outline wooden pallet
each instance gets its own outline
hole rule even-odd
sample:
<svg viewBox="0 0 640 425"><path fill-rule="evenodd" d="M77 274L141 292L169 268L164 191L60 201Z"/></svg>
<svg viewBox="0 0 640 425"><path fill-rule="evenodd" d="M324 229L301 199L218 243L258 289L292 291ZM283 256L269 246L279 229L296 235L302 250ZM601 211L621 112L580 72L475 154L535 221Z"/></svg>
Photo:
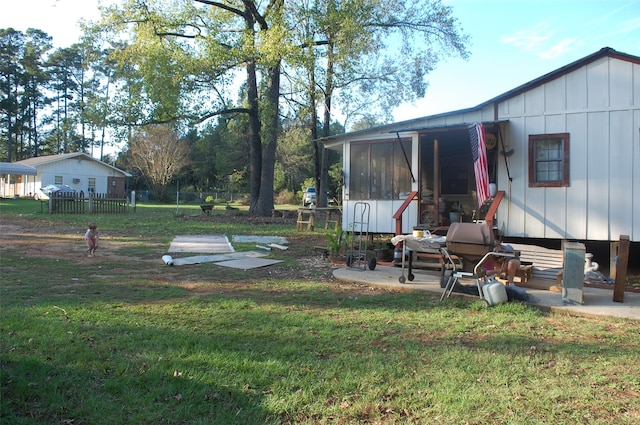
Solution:
<svg viewBox="0 0 640 425"><path fill-rule="evenodd" d="M520 259L524 267L531 266L531 270L530 277L537 282L536 287L542 286L546 286L546 289L557 286L557 276L563 269L564 259L562 250L551 249L534 245L518 244L509 243L516 251L520 251ZM528 282L524 282L521 278L521 286L527 286Z"/></svg>

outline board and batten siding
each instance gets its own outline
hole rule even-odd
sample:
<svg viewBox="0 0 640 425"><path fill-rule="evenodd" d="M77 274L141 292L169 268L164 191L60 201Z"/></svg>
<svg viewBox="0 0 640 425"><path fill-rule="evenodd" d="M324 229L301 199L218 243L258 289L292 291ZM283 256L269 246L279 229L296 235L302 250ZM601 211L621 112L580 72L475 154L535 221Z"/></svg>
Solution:
<svg viewBox="0 0 640 425"><path fill-rule="evenodd" d="M505 235L516 237L591 240L617 240L621 234L629 235L632 241L640 241L640 65L610 57L604 57L555 79L501 101L497 108L499 119L510 121L503 127L506 150L514 149L514 154L507 159L512 182L508 180L504 158L499 158L498 187L507 194L499 209L497 225L504 226ZM528 136L534 134L570 133L570 187L528 187Z"/></svg>

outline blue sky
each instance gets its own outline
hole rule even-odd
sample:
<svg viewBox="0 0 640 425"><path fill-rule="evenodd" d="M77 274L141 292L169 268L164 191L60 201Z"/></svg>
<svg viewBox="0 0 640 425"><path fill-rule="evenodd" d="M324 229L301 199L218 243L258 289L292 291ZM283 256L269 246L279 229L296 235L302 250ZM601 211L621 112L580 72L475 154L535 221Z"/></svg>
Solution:
<svg viewBox="0 0 640 425"><path fill-rule="evenodd" d="M453 7L454 16L458 18L465 33L471 36L470 57L468 61L452 58L441 64L433 71L429 80L430 85L425 98L413 105L405 105L394 114L396 121L472 107L545 74L606 47L640 57L640 0L450 0L445 2Z"/></svg>
<svg viewBox="0 0 640 425"><path fill-rule="evenodd" d="M622 52L640 56L640 0L442 0L453 8L454 16L460 21L463 32L471 37L470 60L450 58L440 63L430 76L426 97L413 105L403 105L393 114L397 121L475 106L509 90L599 50L603 47L610 47ZM67 46L78 40L79 31L76 24L80 19L94 20L98 17L97 0L3 0L3 12L0 16L0 28L12 27L23 31L30 27L39 28L51 35L56 46Z"/></svg>

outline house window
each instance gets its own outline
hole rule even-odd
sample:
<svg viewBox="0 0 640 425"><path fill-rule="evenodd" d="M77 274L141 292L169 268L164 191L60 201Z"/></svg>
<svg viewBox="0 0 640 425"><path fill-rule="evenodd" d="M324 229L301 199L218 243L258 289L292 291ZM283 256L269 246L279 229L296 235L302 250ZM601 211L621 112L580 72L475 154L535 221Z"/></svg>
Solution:
<svg viewBox="0 0 640 425"><path fill-rule="evenodd" d="M355 143L351 144L350 163L349 195L351 200L380 200L403 199L411 190L411 173L403 152L403 147L407 158L411 158L411 142L408 138L402 141L371 142Z"/></svg>
<svg viewBox="0 0 640 425"><path fill-rule="evenodd" d="M95 193L96 183L96 178L88 178L88 192L91 193Z"/></svg>
<svg viewBox="0 0 640 425"><path fill-rule="evenodd" d="M529 135L529 187L562 187L569 186L569 133L562 133L560 134Z"/></svg>
<svg viewBox="0 0 640 425"><path fill-rule="evenodd" d="M63 183L63 176L55 176L54 179L54 184L58 185L62 185Z"/></svg>

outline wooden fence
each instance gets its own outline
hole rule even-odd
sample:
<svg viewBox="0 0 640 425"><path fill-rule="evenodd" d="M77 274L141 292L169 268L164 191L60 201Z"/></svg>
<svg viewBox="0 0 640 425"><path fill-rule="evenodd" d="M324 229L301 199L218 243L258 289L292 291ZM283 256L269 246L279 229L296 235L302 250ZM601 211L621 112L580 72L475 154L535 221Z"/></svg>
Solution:
<svg viewBox="0 0 640 425"><path fill-rule="evenodd" d="M107 194L96 194L90 193L88 197L75 194L59 194L50 196L48 203L48 212L51 214L119 214L128 213L130 201L126 198L118 198L108 197Z"/></svg>

